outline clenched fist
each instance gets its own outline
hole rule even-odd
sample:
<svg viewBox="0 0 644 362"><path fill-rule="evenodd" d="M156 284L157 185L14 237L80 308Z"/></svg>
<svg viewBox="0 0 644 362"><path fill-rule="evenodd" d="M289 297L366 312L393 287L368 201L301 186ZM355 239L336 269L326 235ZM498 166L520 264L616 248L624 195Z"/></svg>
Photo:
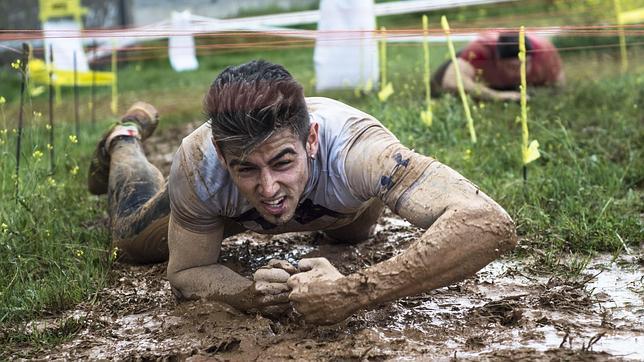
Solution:
<svg viewBox="0 0 644 362"><path fill-rule="evenodd" d="M292 290L289 297L296 311L303 315L306 321L317 324L332 324L343 320L352 314L358 308L341 282L345 277L325 258L301 259L298 265L300 273L292 275L288 280L287 284Z"/></svg>
<svg viewBox="0 0 644 362"><path fill-rule="evenodd" d="M273 259L266 265L257 270L253 275L254 283L252 287L253 303L258 311L264 315L273 318L279 317L290 309L290 302L288 297L291 289L287 284L287 280L291 277L291 275L298 272L296 268L286 261Z"/></svg>

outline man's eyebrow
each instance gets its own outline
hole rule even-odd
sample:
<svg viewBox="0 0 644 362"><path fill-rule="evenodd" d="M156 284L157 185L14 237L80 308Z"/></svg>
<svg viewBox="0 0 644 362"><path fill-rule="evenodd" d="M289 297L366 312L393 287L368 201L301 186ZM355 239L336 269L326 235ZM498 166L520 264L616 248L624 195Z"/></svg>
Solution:
<svg viewBox="0 0 644 362"><path fill-rule="evenodd" d="M289 147L281 151L275 156L271 158L268 162L269 164L275 162L284 156L288 154L293 154L297 155L296 151L293 148ZM253 167L257 166L255 164L237 159L232 159L229 163L229 167L240 166Z"/></svg>
<svg viewBox="0 0 644 362"><path fill-rule="evenodd" d="M269 160L269 163L271 163L275 162L284 156L288 154L292 154L297 155L296 151L293 148L289 147L281 151L275 156Z"/></svg>
<svg viewBox="0 0 644 362"><path fill-rule="evenodd" d="M243 166L252 167L256 165L246 161L242 161L238 159L232 159L229 163L229 167L233 167L238 165Z"/></svg>

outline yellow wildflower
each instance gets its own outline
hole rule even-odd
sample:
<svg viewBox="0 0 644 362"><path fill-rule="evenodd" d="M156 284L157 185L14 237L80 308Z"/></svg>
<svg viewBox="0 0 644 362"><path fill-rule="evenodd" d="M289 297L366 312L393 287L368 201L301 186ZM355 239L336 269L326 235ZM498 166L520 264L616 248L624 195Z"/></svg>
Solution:
<svg viewBox="0 0 644 362"><path fill-rule="evenodd" d="M21 63L22 63L20 59L19 59L15 60L15 61L11 63L12 68L16 69L16 70L20 69L20 67Z"/></svg>
<svg viewBox="0 0 644 362"><path fill-rule="evenodd" d="M78 140L76 135L69 135L68 138L71 143L74 144L78 143Z"/></svg>
<svg viewBox="0 0 644 362"><path fill-rule="evenodd" d="M118 247L114 247L112 250L111 255L112 260L116 260L118 255L119 249Z"/></svg>
<svg viewBox="0 0 644 362"><path fill-rule="evenodd" d="M472 150L468 148L469 149L466 149L463 156L463 160L467 161L471 159L472 154Z"/></svg>
<svg viewBox="0 0 644 362"><path fill-rule="evenodd" d="M8 230L8 225L6 223L2 223L1 225L0 223L0 230L4 235Z"/></svg>
<svg viewBox="0 0 644 362"><path fill-rule="evenodd" d="M40 160L44 154L43 153L43 152L37 149L32 153L32 157L37 160Z"/></svg>
<svg viewBox="0 0 644 362"><path fill-rule="evenodd" d="M80 249L76 249L75 251L75 255L78 257L80 257L84 255L84 251Z"/></svg>
<svg viewBox="0 0 644 362"><path fill-rule="evenodd" d="M47 144L47 149L49 150L53 150L54 147L50 144Z"/></svg>
<svg viewBox="0 0 644 362"><path fill-rule="evenodd" d="M53 187L56 186L56 180L52 177L48 177L47 179L47 183L51 186Z"/></svg>
<svg viewBox="0 0 644 362"><path fill-rule="evenodd" d="M79 170L79 167L78 166L74 166L70 171L71 174L74 175L78 174Z"/></svg>
<svg viewBox="0 0 644 362"><path fill-rule="evenodd" d="M2 105L6 103L6 101L5 97L1 96L0 97L0 105Z"/></svg>

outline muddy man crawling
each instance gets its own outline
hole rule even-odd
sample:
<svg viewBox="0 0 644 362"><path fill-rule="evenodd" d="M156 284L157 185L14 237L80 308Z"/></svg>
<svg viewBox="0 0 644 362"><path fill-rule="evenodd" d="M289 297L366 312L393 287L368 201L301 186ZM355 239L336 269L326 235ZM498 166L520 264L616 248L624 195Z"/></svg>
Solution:
<svg viewBox="0 0 644 362"><path fill-rule="evenodd" d="M108 195L112 237L123 261L137 263L168 261L167 276L175 294L181 298L211 298L241 309L276 316L293 308L311 323L330 324L341 321L357 311L399 298L429 291L465 279L514 246L517 240L513 223L504 209L457 172L435 160L408 149L374 117L332 99L317 97L305 98L300 84L282 67L262 60L226 68L213 82L204 98L204 106L208 121L184 139L174 158L168 180L146 159L141 144L157 126L157 113L153 106L138 101L99 142L89 170L89 192ZM349 275L341 275L326 258L301 259L296 266L277 259L256 271L251 281L218 263L222 239L247 230L268 234L302 231L322 231L328 239L341 243L356 243L371 237L377 220L385 205L398 215L426 231L407 250L390 259Z"/></svg>

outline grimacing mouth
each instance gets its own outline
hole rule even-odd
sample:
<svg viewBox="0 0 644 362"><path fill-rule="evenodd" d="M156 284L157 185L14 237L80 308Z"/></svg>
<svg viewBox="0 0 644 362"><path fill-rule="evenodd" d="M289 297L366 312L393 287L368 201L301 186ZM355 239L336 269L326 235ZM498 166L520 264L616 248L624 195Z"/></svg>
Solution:
<svg viewBox="0 0 644 362"><path fill-rule="evenodd" d="M269 200L261 200L261 203L273 206L276 205L278 205L283 202L286 198L286 196L279 196L281 197L271 199Z"/></svg>

